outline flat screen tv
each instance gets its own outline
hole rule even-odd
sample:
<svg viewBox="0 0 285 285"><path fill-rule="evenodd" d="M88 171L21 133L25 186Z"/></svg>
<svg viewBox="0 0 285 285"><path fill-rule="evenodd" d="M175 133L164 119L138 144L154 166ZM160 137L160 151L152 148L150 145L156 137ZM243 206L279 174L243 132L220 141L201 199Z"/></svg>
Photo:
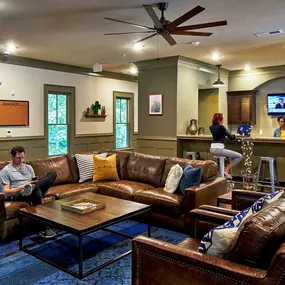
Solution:
<svg viewBox="0 0 285 285"><path fill-rule="evenodd" d="M268 94L267 97L267 103L268 115L285 115L285 93L279 93L281 94L274 93L276 94Z"/></svg>

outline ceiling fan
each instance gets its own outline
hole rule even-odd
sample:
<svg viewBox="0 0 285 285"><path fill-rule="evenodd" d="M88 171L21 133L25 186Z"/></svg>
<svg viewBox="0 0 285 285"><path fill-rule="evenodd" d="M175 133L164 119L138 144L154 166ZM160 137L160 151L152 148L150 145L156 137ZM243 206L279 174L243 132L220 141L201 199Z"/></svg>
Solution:
<svg viewBox="0 0 285 285"><path fill-rule="evenodd" d="M135 42L136 43L144 41L157 35L161 35L171 46L176 44L176 42L172 36L173 35L199 36L207 37L212 35L212 33L206 32L202 32L192 31L194 30L212 27L221 26L227 25L227 21L223 21L211 22L199 24L184 26L179 26L183 23L205 10L205 8L198 6L189 11L175 20L171 22L165 19L164 12L168 8L168 3L162 2L157 4L158 9L161 11L161 18L159 19L151 5L143 5L145 10L154 23L154 27L150 27L133 23L115 19L106 17L104 19L117 22L131 25L138 28L144 29L146 31L136 32L108 33L104 35L118 35L129 34L150 33L152 34Z"/></svg>

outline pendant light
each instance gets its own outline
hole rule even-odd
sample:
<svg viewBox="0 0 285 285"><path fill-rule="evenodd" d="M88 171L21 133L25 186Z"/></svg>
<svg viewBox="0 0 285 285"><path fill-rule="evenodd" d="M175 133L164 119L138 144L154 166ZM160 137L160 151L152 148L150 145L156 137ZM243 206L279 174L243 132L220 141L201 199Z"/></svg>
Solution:
<svg viewBox="0 0 285 285"><path fill-rule="evenodd" d="M218 69L218 77L217 81L214 82L213 85L215 87L227 86L220 80L220 67L223 65L216 65Z"/></svg>

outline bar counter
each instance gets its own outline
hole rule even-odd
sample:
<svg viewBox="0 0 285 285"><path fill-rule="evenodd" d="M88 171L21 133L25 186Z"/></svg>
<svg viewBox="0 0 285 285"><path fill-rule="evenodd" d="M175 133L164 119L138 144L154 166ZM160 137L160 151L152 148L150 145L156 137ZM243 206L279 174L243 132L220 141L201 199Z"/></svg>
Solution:
<svg viewBox="0 0 285 285"><path fill-rule="evenodd" d="M285 139L271 137L255 136L254 135L249 137L242 136L238 136L235 140L226 140L226 148L232 150L242 153L241 148L241 140L252 142L253 144L253 154L252 158L253 164L253 171L256 171L259 161L259 157L264 156L276 157L277 163L277 170L279 181L285 182ZM178 141L177 150L178 156L183 157L183 151L194 151L199 152L202 159L214 159L210 151L210 146L212 142L212 135L188 135L182 134L177 136L177 143ZM244 168L243 161L233 168L232 175L234 176L241 177L240 172Z"/></svg>

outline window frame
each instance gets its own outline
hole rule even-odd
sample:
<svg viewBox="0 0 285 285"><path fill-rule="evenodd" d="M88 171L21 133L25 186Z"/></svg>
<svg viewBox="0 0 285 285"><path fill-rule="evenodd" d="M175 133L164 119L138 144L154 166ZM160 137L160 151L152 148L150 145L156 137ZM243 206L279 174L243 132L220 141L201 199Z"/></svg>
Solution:
<svg viewBox="0 0 285 285"><path fill-rule="evenodd" d="M114 117L114 124L113 131L115 139L114 140L114 148L120 150L128 149L132 149L133 147L133 142L134 122L134 95L133 93L121 92L114 91L113 94L113 99L114 113L113 111ZM128 119L127 117L128 125L128 146L123 148L117 148L116 145L116 140L117 136L116 131L116 124L117 126L116 119L116 99L126 99L127 101L127 113Z"/></svg>

